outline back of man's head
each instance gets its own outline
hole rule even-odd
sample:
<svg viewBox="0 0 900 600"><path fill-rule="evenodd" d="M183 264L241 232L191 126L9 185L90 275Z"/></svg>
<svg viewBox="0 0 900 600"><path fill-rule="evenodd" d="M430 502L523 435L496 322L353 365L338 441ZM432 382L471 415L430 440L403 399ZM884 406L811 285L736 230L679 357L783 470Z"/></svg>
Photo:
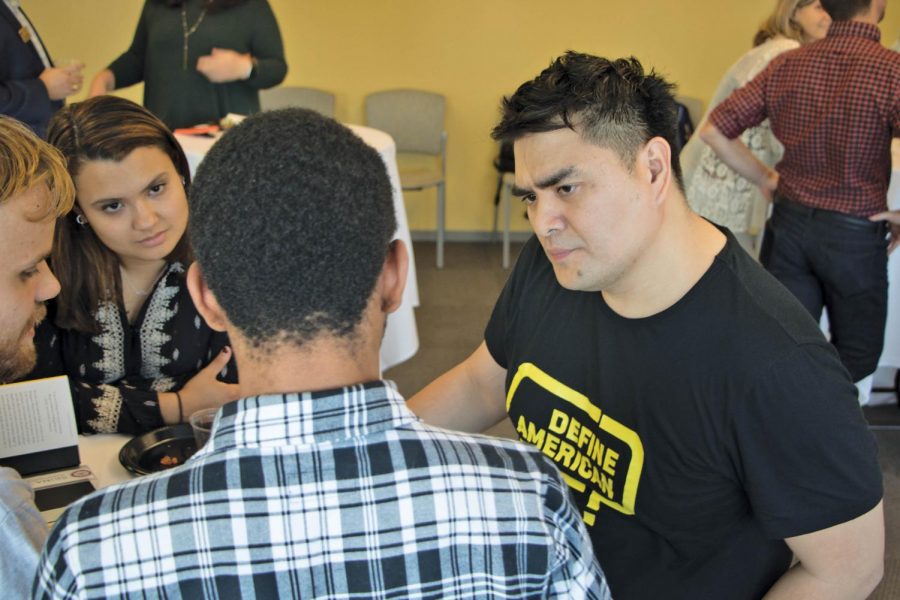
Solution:
<svg viewBox="0 0 900 600"><path fill-rule="evenodd" d="M67 171L64 158L54 147L41 140L27 127L15 119L0 115L0 205L40 184L46 185L50 193L50 203L31 216L36 219L40 219L63 215L72 208L74 201L74 187Z"/></svg>
<svg viewBox="0 0 900 600"><path fill-rule="evenodd" d="M674 151L677 147L677 106L672 93L674 86L653 72L645 73L641 64L635 57L614 60L570 51L558 58L535 79L521 85L513 95L504 99L501 120L492 133L493 139L514 141L524 135L552 131L566 127L578 130L586 140L615 152L626 167L631 168L638 150L651 138L659 136L666 140L673 150L672 167L677 181L681 186L681 168Z"/></svg>
<svg viewBox="0 0 900 600"><path fill-rule="evenodd" d="M198 170L191 192L190 236L206 282L230 321L254 347L263 348L284 343L300 346L322 334L342 338L353 337L384 262L396 226L391 185L379 154L347 128L310 110L288 109L257 114L227 133L209 152Z"/></svg>
<svg viewBox="0 0 900 600"><path fill-rule="evenodd" d="M848 21L863 14L869 10L872 0L821 0L822 6L832 19L834 21Z"/></svg>

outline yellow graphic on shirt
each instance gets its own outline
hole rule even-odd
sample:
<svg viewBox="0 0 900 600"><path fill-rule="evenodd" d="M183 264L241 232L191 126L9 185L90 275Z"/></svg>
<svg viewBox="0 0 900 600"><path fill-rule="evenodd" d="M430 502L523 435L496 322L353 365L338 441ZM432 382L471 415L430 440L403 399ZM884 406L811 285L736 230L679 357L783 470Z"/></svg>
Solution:
<svg viewBox="0 0 900 600"><path fill-rule="evenodd" d="M582 516L586 524L592 527L596 517L594 513L604 504L627 515L634 515L635 501L644 459L643 445L637 433L604 413L585 396L552 377L532 363L523 363L518 368L507 393L506 408L511 417L510 407L517 390L526 379L552 395L573 405L579 411L565 411L554 408L545 423L536 424L521 415L513 419L520 438L534 445L557 464L568 485L586 499L586 510ZM601 439L597 433L609 435L611 439Z"/></svg>

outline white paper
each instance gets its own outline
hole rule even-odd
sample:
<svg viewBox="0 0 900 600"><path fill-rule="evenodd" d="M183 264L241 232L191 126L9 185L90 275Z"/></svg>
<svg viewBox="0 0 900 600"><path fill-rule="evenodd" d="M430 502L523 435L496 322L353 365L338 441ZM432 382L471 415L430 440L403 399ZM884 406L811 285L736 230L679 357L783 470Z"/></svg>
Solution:
<svg viewBox="0 0 900 600"><path fill-rule="evenodd" d="M67 447L77 446L78 440L73 404L67 376L55 377L0 386L0 458L4 458Z"/></svg>

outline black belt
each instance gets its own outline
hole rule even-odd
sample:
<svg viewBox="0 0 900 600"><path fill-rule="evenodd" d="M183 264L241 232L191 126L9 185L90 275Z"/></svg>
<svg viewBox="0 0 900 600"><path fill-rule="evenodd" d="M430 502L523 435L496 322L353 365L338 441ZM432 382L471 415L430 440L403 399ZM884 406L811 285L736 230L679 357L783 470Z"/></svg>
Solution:
<svg viewBox="0 0 900 600"><path fill-rule="evenodd" d="M867 231L882 231L886 229L886 224L883 222L876 222L870 221L866 218L839 212L804 205L776 193L774 201L776 206L796 214L800 214L808 217L836 223Z"/></svg>

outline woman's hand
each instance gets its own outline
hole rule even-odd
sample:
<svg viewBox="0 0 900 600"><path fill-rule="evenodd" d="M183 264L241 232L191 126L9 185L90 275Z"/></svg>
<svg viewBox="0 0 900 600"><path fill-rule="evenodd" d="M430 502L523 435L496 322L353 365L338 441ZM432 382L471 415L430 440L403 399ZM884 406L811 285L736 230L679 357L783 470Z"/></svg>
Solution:
<svg viewBox="0 0 900 600"><path fill-rule="evenodd" d="M197 70L213 83L225 83L233 81L248 79L252 71L253 63L250 54L242 54L232 50L213 48L211 54L199 57L197 63Z"/></svg>
<svg viewBox="0 0 900 600"><path fill-rule="evenodd" d="M238 384L228 384L217 379L218 374L226 365L232 357L231 347L226 347L205 367L189 380L179 392L181 399L181 421L186 422L192 413L205 408L217 408L240 397ZM160 394L160 403L163 420L167 423L178 423L178 401L174 393Z"/></svg>
<svg viewBox="0 0 900 600"><path fill-rule="evenodd" d="M115 89L115 76L109 69L105 69L99 72L93 79L89 89L88 98L107 94L111 92Z"/></svg>

